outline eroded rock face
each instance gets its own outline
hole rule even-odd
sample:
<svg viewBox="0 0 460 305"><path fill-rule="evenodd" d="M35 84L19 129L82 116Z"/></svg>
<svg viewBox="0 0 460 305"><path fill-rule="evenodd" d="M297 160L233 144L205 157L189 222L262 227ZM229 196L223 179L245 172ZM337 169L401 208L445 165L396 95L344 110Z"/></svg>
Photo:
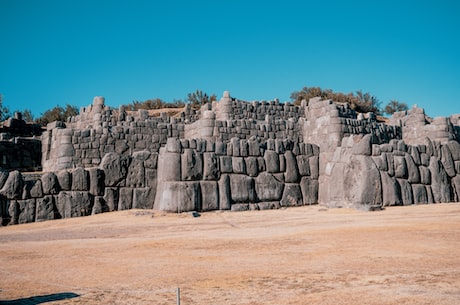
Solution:
<svg viewBox="0 0 460 305"><path fill-rule="evenodd" d="M1 190L0 191L0 195L1 195L9 199L20 199L22 198L22 194L24 182L22 174L18 171L13 171L11 172L10 172Z"/></svg>
<svg viewBox="0 0 460 305"><path fill-rule="evenodd" d="M101 162L100 167L104 172L104 177L105 175L104 181L106 186L112 187L117 186L123 186L124 182L128 172L128 168L130 163L130 158L125 156L114 153L107 153L103 158Z"/></svg>

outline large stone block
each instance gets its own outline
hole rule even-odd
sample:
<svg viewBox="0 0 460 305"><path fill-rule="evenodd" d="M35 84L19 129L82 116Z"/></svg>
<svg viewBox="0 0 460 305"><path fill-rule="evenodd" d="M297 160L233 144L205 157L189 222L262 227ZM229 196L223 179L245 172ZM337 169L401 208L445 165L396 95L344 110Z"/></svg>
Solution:
<svg viewBox="0 0 460 305"><path fill-rule="evenodd" d="M60 170L56 175L60 188L60 190L69 191L71 190L72 182L72 178L70 172L69 172L66 170Z"/></svg>
<svg viewBox="0 0 460 305"><path fill-rule="evenodd" d="M222 210L230 210L231 208L231 199L230 180L229 175L225 174L223 175L222 175L218 183L219 199L219 209Z"/></svg>
<svg viewBox="0 0 460 305"><path fill-rule="evenodd" d="M283 194L280 202L280 206L285 207L294 206L298 206L303 205L303 198L300 185L296 183L286 183L284 186Z"/></svg>
<svg viewBox="0 0 460 305"><path fill-rule="evenodd" d="M314 179L312 179L309 177L302 177L300 184L302 195L303 200L303 204L306 205L317 204L318 202L319 188L319 184L318 180Z"/></svg>
<svg viewBox="0 0 460 305"><path fill-rule="evenodd" d="M148 187L144 188L135 188L133 191L133 203L132 208L135 209L152 209L154 205L154 202L156 194L156 188L151 188Z"/></svg>
<svg viewBox="0 0 460 305"><path fill-rule="evenodd" d="M22 198L22 194L24 183L23 177L21 173L18 171L14 171L10 172L3 186L0 191L0 195L2 195L9 199L20 199Z"/></svg>
<svg viewBox="0 0 460 305"><path fill-rule="evenodd" d="M113 186L124 186L126 175L127 177L128 167L130 163L130 158L114 153L107 153L103 158L99 166L104 172L105 177L104 181L106 186L112 187Z"/></svg>
<svg viewBox="0 0 460 305"><path fill-rule="evenodd" d="M246 174L246 166L245 159L242 157L232 157L232 168L233 173L238 174Z"/></svg>
<svg viewBox="0 0 460 305"><path fill-rule="evenodd" d="M433 195L434 202L439 203L445 203L451 201L451 191L448 176L443 167L439 159L433 156L430 160L430 164L429 168L431 173L431 187Z"/></svg>
<svg viewBox="0 0 460 305"><path fill-rule="evenodd" d="M220 169L221 173L232 173L233 169L232 162L232 157L230 156L221 156L220 159Z"/></svg>
<svg viewBox="0 0 460 305"><path fill-rule="evenodd" d="M203 179L206 180L218 180L219 178L220 173L219 168L219 159L217 155L213 152L207 152L203 154Z"/></svg>
<svg viewBox="0 0 460 305"><path fill-rule="evenodd" d="M104 190L104 200L108 208L108 210L109 212L114 211L118 209L118 204L119 198L118 189L113 187L106 187Z"/></svg>
<svg viewBox="0 0 460 305"><path fill-rule="evenodd" d="M270 150L266 150L264 154L264 158L265 162L266 170L268 173L279 173L280 171L280 164L279 155L274 151Z"/></svg>
<svg viewBox="0 0 460 305"><path fill-rule="evenodd" d="M360 155L371 156L372 154L372 135L368 134L367 133L360 141L354 145L353 144L352 153L354 155Z"/></svg>
<svg viewBox="0 0 460 305"><path fill-rule="evenodd" d="M424 185L420 184L414 184L413 186L412 184L413 196L414 204L427 204L428 202L427 190Z"/></svg>
<svg viewBox="0 0 460 305"><path fill-rule="evenodd" d="M201 180L203 176L203 158L202 154L197 152L196 150L190 149L185 149L181 157L181 180L184 181Z"/></svg>
<svg viewBox="0 0 460 305"><path fill-rule="evenodd" d="M37 198L36 201L36 217L35 221L38 222L55 219L56 210L55 201L55 197L51 195L47 195L42 198Z"/></svg>
<svg viewBox="0 0 460 305"><path fill-rule="evenodd" d="M272 174L266 172L262 172L255 180L255 189L257 197L260 201L279 201L282 197L284 186L284 181ZM233 192L232 195L233 197Z"/></svg>
<svg viewBox="0 0 460 305"><path fill-rule="evenodd" d="M408 178L407 177L408 182L412 184L416 184L420 183L420 173L418 168L415 162L410 154L406 154L405 157L405 161L407 166Z"/></svg>
<svg viewBox="0 0 460 305"><path fill-rule="evenodd" d="M252 177L256 177L259 173L258 165L257 161L257 157L247 157L245 158L246 170L247 174Z"/></svg>
<svg viewBox="0 0 460 305"><path fill-rule="evenodd" d="M420 183L426 185L430 185L431 183L431 174L430 170L426 167L425 166L421 166L419 167L420 177Z"/></svg>
<svg viewBox="0 0 460 305"><path fill-rule="evenodd" d="M72 174L72 190L75 191L89 191L89 173L83 168L79 167L71 172Z"/></svg>
<svg viewBox="0 0 460 305"><path fill-rule="evenodd" d="M310 163L309 159L310 157L306 155L298 155L296 158L299 171L299 174L302 176L310 176Z"/></svg>
<svg viewBox="0 0 460 305"><path fill-rule="evenodd" d="M25 200L17 200L18 214L18 218L17 223L20 224L26 223L30 223L35 221L36 207L36 200L34 199L29 199Z"/></svg>
<svg viewBox="0 0 460 305"><path fill-rule="evenodd" d="M382 200L383 206L391 206L402 205L401 194L401 190L400 186L395 177L390 177L387 172L381 172L381 178L382 196Z"/></svg>
<svg viewBox="0 0 460 305"><path fill-rule="evenodd" d="M126 184L124 184L128 187L136 188L140 188L145 187L145 175L144 160L143 160L139 158L133 158L128 168L128 171L126 177Z"/></svg>
<svg viewBox="0 0 460 305"><path fill-rule="evenodd" d="M401 194L402 204L405 205L410 205L414 204L412 188L410 183L407 180L403 179L397 179L398 184L399 183Z"/></svg>
<svg viewBox="0 0 460 305"><path fill-rule="evenodd" d="M408 177L408 171L406 161L404 157L402 156L397 155L393 157L395 158L394 159L395 177L398 178L402 178L407 179Z"/></svg>
<svg viewBox="0 0 460 305"><path fill-rule="evenodd" d="M155 198L155 209L171 212L183 212L200 210L201 204L201 191L199 182L186 182L166 181L161 183L160 187L157 191L159 195Z"/></svg>
<svg viewBox="0 0 460 305"><path fill-rule="evenodd" d="M89 192L81 191L61 191L57 197L56 207L57 205L58 214L60 218L65 218L85 216L90 215L92 211L93 203L93 199Z"/></svg>
<svg viewBox="0 0 460 305"><path fill-rule="evenodd" d="M285 181L287 183L297 183L300 181L301 177L299 173L299 169L297 164L297 160L292 151L289 150L284 153L285 163L286 164Z"/></svg>
<svg viewBox="0 0 460 305"><path fill-rule="evenodd" d="M157 177L158 181L181 181L181 154L177 153L169 153L160 151L158 163L158 168Z"/></svg>
<svg viewBox="0 0 460 305"><path fill-rule="evenodd" d="M219 208L219 189L217 181L202 181L200 182L201 192L201 210L204 211L218 210Z"/></svg>
<svg viewBox="0 0 460 305"><path fill-rule="evenodd" d="M231 193L232 203L242 203L255 202L256 198L254 186L254 182L253 178L249 177L250 176L236 174L232 174L230 177L230 187Z"/></svg>
<svg viewBox="0 0 460 305"><path fill-rule="evenodd" d="M119 194L118 209L116 209L120 211L123 210L127 210L132 208L133 206L133 188L125 187L123 187L119 189Z"/></svg>
<svg viewBox="0 0 460 305"><path fill-rule="evenodd" d="M455 165L452 154L449 148L449 145L443 145L441 149L442 153L441 162L446 172L449 177L454 177L456 174Z"/></svg>

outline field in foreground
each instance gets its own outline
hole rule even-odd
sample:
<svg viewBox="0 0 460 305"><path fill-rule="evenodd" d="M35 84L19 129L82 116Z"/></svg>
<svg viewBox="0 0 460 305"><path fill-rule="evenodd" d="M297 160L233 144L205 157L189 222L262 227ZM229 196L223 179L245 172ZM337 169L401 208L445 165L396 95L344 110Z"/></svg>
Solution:
<svg viewBox="0 0 460 305"><path fill-rule="evenodd" d="M137 210L109 213L88 217L53 221L0 228L0 304L132 304L176 304L176 287L181 288L181 305L200 304L459 304L460 296L460 204L443 204L391 208L377 212L366 212L343 209L326 209L320 206L314 206L266 211L206 213L194 218L189 214L163 214Z"/></svg>

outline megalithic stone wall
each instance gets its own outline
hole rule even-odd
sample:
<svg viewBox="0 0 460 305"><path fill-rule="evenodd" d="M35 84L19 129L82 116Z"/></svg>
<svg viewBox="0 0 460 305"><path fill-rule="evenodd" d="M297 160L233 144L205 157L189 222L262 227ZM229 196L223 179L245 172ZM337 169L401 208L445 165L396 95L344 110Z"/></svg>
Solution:
<svg viewBox="0 0 460 305"><path fill-rule="evenodd" d="M166 146L160 150L158 169L158 185L155 202L155 209L173 212L192 211L231 210L269 209L287 206L294 206L317 203L319 170L318 166L319 148L315 145L294 142L287 140L269 140L262 142L256 139L243 140L233 137L229 143L197 139L179 139L169 138Z"/></svg>
<svg viewBox="0 0 460 305"><path fill-rule="evenodd" d="M345 138L341 146L336 149L333 159L327 163L324 178L332 182L321 186L322 196L328 200L330 206L342 206L367 209L376 206L387 206L451 202L460 200L460 144L455 141L449 141L444 144L425 138L425 144L417 145L408 145L402 140L393 140L386 144L372 144L372 135L367 135L361 138L359 137L351 137Z"/></svg>

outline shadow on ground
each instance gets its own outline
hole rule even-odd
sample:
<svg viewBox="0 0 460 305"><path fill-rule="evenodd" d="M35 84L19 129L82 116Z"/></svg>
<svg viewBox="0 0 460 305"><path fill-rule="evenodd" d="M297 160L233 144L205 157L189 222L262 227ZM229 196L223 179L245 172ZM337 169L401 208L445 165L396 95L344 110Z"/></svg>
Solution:
<svg viewBox="0 0 460 305"><path fill-rule="evenodd" d="M1 301L0 299L0 305L34 305L41 304L49 302L57 301L79 297L80 295L70 292L65 292L63 293L59 293L46 295L27 297L29 298L24 298L13 300Z"/></svg>

